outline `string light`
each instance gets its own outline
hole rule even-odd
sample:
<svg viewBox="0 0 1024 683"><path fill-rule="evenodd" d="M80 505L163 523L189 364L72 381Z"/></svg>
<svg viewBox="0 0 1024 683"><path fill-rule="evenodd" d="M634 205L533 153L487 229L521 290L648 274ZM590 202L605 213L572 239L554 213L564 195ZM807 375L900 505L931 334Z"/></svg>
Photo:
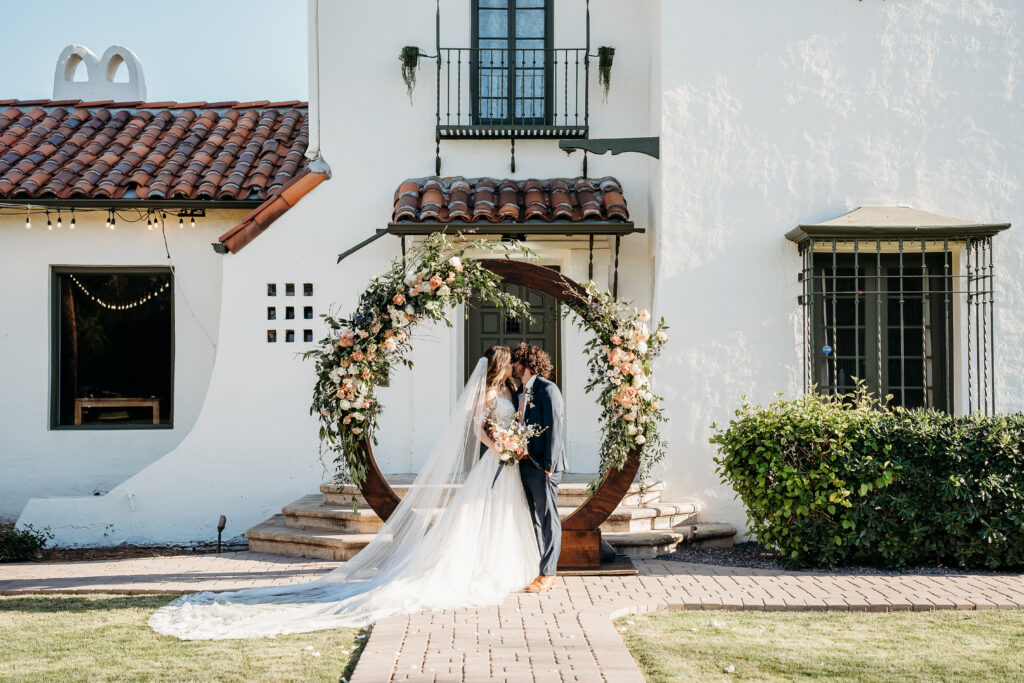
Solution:
<svg viewBox="0 0 1024 683"><path fill-rule="evenodd" d="M179 214L179 229L183 229L184 225L183 221L183 217Z"/></svg>
<svg viewBox="0 0 1024 683"><path fill-rule="evenodd" d="M76 221L74 212L74 208L71 209L72 215L72 216L69 228L74 231L76 225Z"/></svg>
<svg viewBox="0 0 1024 683"><path fill-rule="evenodd" d="M47 224L47 228L48 230L52 231L53 227L48 211L46 212Z"/></svg>
<svg viewBox="0 0 1024 683"><path fill-rule="evenodd" d="M196 225L195 218L194 214L193 216L192 214L190 221L190 227L194 229Z"/></svg>
<svg viewBox="0 0 1024 683"><path fill-rule="evenodd" d="M110 310L127 310L135 308L144 304L151 300L163 292L170 286L170 282L165 282L162 286L150 293L130 303L124 304L114 304L107 302L92 294L73 274L68 274L71 279L82 291L86 296L99 305Z"/></svg>
<svg viewBox="0 0 1024 683"><path fill-rule="evenodd" d="M25 225L26 229L31 229L31 225L30 216L28 209L26 209L26 218Z"/></svg>
<svg viewBox="0 0 1024 683"><path fill-rule="evenodd" d="M62 219L60 211L58 210L57 226L58 230L62 228Z"/></svg>
<svg viewBox="0 0 1024 683"><path fill-rule="evenodd" d="M148 231L165 227L168 216L167 212L152 208L140 209L131 208L121 209L115 208L106 208L86 209L87 212L105 212L104 227L112 231L117 230L118 211L130 212L119 216L129 223L141 223L144 213ZM24 205L26 230L33 229L32 212L45 213L47 231L53 231L55 222L58 230L68 227L71 231L77 228L77 213L74 207L45 206L28 204ZM197 219L205 216L204 210L180 209L171 212L171 219L177 214L179 230L185 230L185 217L189 218L188 227L194 230L197 226ZM0 202L0 209L11 209L20 210L22 205L16 206ZM66 208L71 214L69 222L65 225L63 212Z"/></svg>
<svg viewBox="0 0 1024 683"><path fill-rule="evenodd" d="M153 223L150 212L147 212L147 229L152 231L153 227Z"/></svg>
<svg viewBox="0 0 1024 683"><path fill-rule="evenodd" d="M109 210L105 220L105 225L104 227L109 229L111 227L110 224L110 215Z"/></svg>
<svg viewBox="0 0 1024 683"><path fill-rule="evenodd" d="M112 230L114 230L116 225L116 216L115 212L111 209L110 228Z"/></svg>

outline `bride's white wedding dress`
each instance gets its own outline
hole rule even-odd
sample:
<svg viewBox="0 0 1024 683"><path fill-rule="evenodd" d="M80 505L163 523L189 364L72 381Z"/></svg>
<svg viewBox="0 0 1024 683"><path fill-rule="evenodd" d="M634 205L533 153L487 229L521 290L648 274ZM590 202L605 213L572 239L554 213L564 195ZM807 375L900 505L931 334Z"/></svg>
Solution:
<svg viewBox="0 0 1024 683"><path fill-rule="evenodd" d="M187 640L245 638L345 627L360 627L394 614L438 609L492 605L532 581L538 572L539 552L531 516L518 471L519 464L504 465L489 448L465 474L466 453L479 450L479 427L488 415L506 423L516 416L515 406L501 396L485 406L483 399L483 380L487 364L482 358L459 402L445 437L438 443L408 493L374 540L352 559L321 578L306 584L249 589L220 593L206 592L182 596L154 613L148 622L155 631Z"/></svg>

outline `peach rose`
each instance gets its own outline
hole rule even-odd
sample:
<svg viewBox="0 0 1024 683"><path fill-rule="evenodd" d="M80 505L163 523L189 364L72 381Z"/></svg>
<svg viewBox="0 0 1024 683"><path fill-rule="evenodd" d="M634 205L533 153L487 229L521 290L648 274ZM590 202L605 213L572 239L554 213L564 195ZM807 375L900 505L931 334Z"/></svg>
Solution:
<svg viewBox="0 0 1024 683"><path fill-rule="evenodd" d="M659 402L657 401L653 401L651 404L651 408L657 410L659 407Z"/></svg>
<svg viewBox="0 0 1024 683"><path fill-rule="evenodd" d="M389 329L385 331L384 335L386 339L390 338L394 335L394 331L390 329Z"/></svg>
<svg viewBox="0 0 1024 683"><path fill-rule="evenodd" d="M434 289L440 287L443 283L442 279L439 275L435 274L429 280L430 286Z"/></svg>
<svg viewBox="0 0 1024 683"><path fill-rule="evenodd" d="M610 339L611 343L616 346L620 345L622 340L620 336L616 333L615 334L614 333Z"/></svg>
<svg viewBox="0 0 1024 683"><path fill-rule="evenodd" d="M363 404L363 409L365 410L370 408L371 402L370 400L366 400Z"/></svg>
<svg viewBox="0 0 1024 683"><path fill-rule="evenodd" d="M350 424L352 420L350 416L346 416L343 420L343 424Z"/></svg>
<svg viewBox="0 0 1024 683"><path fill-rule="evenodd" d="M362 373L361 374L361 378L364 379L369 379L371 375L371 373L369 369L364 369Z"/></svg>
<svg viewBox="0 0 1024 683"><path fill-rule="evenodd" d="M453 270L451 273L450 271L446 279L448 282L452 282L456 279L456 274Z"/></svg>
<svg viewBox="0 0 1024 683"><path fill-rule="evenodd" d="M358 334L361 339L366 339L369 335L369 333L364 330L360 330Z"/></svg>
<svg viewBox="0 0 1024 683"><path fill-rule="evenodd" d="M357 362L358 362L363 360L365 356L363 352L361 350L357 350L354 354L353 352L352 359Z"/></svg>
<svg viewBox="0 0 1024 683"><path fill-rule="evenodd" d="M392 300L395 305L401 306L405 304L405 300L404 296L400 294L396 294Z"/></svg>

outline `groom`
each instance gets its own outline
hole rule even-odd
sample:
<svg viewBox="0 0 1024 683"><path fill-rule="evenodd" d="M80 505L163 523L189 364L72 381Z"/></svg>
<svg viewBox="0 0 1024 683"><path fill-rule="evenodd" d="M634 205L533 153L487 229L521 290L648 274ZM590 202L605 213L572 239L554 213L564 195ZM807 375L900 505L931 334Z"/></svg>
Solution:
<svg viewBox="0 0 1024 683"><path fill-rule="evenodd" d="M519 471L533 519L540 552L539 576L525 590L529 592L547 591L554 586L561 543L561 522L557 507L558 487L567 464L564 446L564 403L558 387L547 379L552 367L549 355L537 346L520 343L512 352L513 374L523 382L517 397L520 419L527 424L537 424L544 428L541 434L529 439L527 452L520 463Z"/></svg>

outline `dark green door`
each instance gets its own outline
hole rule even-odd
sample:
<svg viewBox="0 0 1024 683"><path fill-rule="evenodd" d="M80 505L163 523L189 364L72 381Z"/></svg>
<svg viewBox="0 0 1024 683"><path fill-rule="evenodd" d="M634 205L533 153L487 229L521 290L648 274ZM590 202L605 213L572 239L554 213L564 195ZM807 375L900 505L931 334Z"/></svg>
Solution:
<svg viewBox="0 0 1024 683"><path fill-rule="evenodd" d="M553 366L551 379L560 386L560 303L553 298L523 286L504 283L503 289L529 303L534 322L507 318L493 305L474 298L468 304L468 317L466 321L465 357L466 380L485 350L492 345L503 345L513 348L521 342L537 345L551 356Z"/></svg>

